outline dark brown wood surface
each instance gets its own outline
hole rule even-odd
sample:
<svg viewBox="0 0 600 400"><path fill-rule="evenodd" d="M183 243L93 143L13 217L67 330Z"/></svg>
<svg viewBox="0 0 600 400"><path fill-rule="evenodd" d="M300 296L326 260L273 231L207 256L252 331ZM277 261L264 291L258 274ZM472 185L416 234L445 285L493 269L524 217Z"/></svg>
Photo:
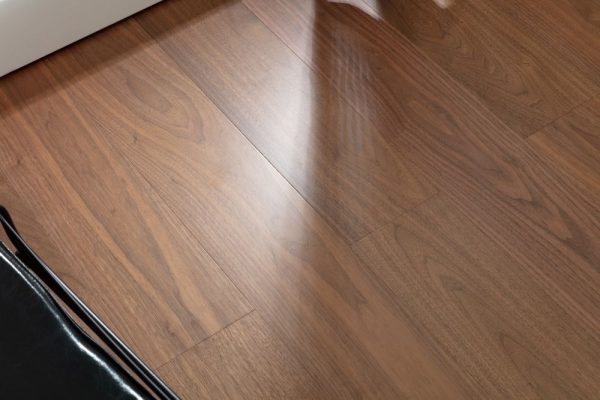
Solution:
<svg viewBox="0 0 600 400"><path fill-rule="evenodd" d="M191 15L198 15L205 6L202 2L182 2L176 7L158 7L155 13L147 13L138 18L148 33L158 37L162 47L206 94L231 120L249 140L322 216L343 235L352 240L361 238L435 193L387 144L372 123L353 111L352 106L319 74L310 69L253 14L241 4L227 7L222 18L206 18L190 27L161 37L160 32L166 29L163 21L168 21L169 26L179 24Z"/></svg>
<svg viewBox="0 0 600 400"><path fill-rule="evenodd" d="M582 190L589 190L600 193L600 98L595 98L578 107L568 114L555 121L529 138L531 143L569 176L581 186Z"/></svg>
<svg viewBox="0 0 600 400"><path fill-rule="evenodd" d="M205 340L187 351L172 362L159 369L159 373L171 382L175 390L184 398L269 399L276 400L288 398L304 399L308 400L321 397L324 393L317 391L308 374L286 347L284 343L272 335L267 324L254 312L224 329L218 334Z"/></svg>
<svg viewBox="0 0 600 400"><path fill-rule="evenodd" d="M48 85L54 88L44 102L32 102L17 112L3 117L1 126L5 134L1 146L20 157L14 166L2 164L2 173L17 195L25 202L65 254L68 263L55 266L69 284L93 304L97 298L99 314L109 322L154 366L161 365L188 347L251 310L243 296L163 202L149 196L148 184L134 170L127 170L116 154L97 138L97 131L77 113L72 101L55 81L45 63L38 63L30 68L22 70L3 86L2 100L16 97L30 85ZM130 321L136 321L138 328L130 331ZM150 333L155 340L147 339Z"/></svg>
<svg viewBox="0 0 600 400"><path fill-rule="evenodd" d="M260 305L263 318L282 337L325 395L330 391L334 397L355 396L362 392L379 393L380 397L397 397L398 392L385 376L389 373L394 374L413 390L439 394L451 391L452 382L442 373L421 374L406 368L412 358L426 370L438 369L418 342L416 335L409 330L393 305L383 297L375 284L371 282L349 246L293 189L223 115L156 45L145 47L143 52L134 54L65 88L65 95L72 98L73 112L90 117L103 137L109 139L118 156L140 173L155 195L171 207L254 307ZM97 48L84 43L48 62L60 74L71 76L85 70L98 54ZM102 42L108 47L118 40L142 40L146 35L132 20L129 25L116 30ZM174 116L152 106L158 95L168 104L163 109L184 113L181 129L166 129ZM155 65L162 65L169 70L168 80L156 73ZM398 337L402 337L402 347L389 347ZM145 82L143 91L138 90L137 82ZM167 106L172 102L178 102L176 107ZM111 93L121 93L116 99ZM240 12L248 12L240 5Z"/></svg>
<svg viewBox="0 0 600 400"><path fill-rule="evenodd" d="M594 378L599 373L597 357L600 352L600 344L594 339L598 333L568 313L558 299L546 290L543 283L532 280L527 268L509 252L493 245L494 241L470 222L468 217L451 204L444 196L439 196L399 219L397 223L356 243L357 252L371 269L382 278L389 293L396 300L438 355L444 364L453 369L460 383L472 398L532 398L555 399L574 398L579 393L600 393L600 383Z"/></svg>
<svg viewBox="0 0 600 400"><path fill-rule="evenodd" d="M0 201L14 211L22 233L67 282L185 398L236 399L346 399L596 399L600 390L600 100L600 7L593 0L485 1L350 0L342 2L279 0L172 0L161 4L0 79Z"/></svg>
<svg viewBox="0 0 600 400"><path fill-rule="evenodd" d="M445 1L453 5L444 10L433 1L407 0L365 0L378 8L381 17L403 34L458 81L478 95L481 100L518 134L528 136L588 98L590 94L599 92L600 74L600 37L585 20L593 11L577 10L576 5L585 6L579 1L550 0L530 1L496 1L465 0Z"/></svg>

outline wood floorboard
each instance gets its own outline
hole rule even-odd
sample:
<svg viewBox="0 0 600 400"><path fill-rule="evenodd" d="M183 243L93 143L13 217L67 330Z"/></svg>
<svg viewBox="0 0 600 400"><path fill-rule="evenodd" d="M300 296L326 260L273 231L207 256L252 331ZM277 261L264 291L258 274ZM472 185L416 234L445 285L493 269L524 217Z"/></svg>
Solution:
<svg viewBox="0 0 600 400"><path fill-rule="evenodd" d="M530 137L529 140L539 152L547 156L580 186L581 190L591 190L598 195L595 199L600 200L600 98L596 98L577 108L567 115Z"/></svg>
<svg viewBox="0 0 600 400"><path fill-rule="evenodd" d="M560 15L523 21L503 15L504 8L522 14L535 14L524 5L533 2L519 2L520 6L504 6L505 2L459 1L447 9L440 8L434 1L392 0L365 0L362 10L380 21L385 21L406 37L454 78L478 95L481 100L510 127L523 136L528 136L587 100L598 91L597 71L600 59L600 46L590 46L588 42L599 43L600 37L589 29L577 28L585 22L576 10L569 9ZM336 14L356 12L356 6L344 3L313 1L292 3L288 1L244 0L247 5L275 32L299 54L311 59L311 63L335 65L327 50L318 51L323 41L334 36L332 29L337 22ZM563 25L556 20L570 22L556 39L553 27ZM356 51L355 47L349 46L346 51ZM394 47L388 47L385 51L394 52ZM335 51L344 51L344 47L340 46Z"/></svg>
<svg viewBox="0 0 600 400"><path fill-rule="evenodd" d="M80 295L186 398L431 399L595 399L600 391L600 266L599 115L600 55L599 6L592 0L487 1L347 0L338 2L315 0L171 0L160 4L27 67L0 79L0 203L7 203L26 237Z"/></svg>
<svg viewBox="0 0 600 400"><path fill-rule="evenodd" d="M570 5L575 12L590 25L600 29L600 4L595 0L566 0L557 4Z"/></svg>
<svg viewBox="0 0 600 400"><path fill-rule="evenodd" d="M288 350L284 344L271 334L268 324L257 313L253 312L189 350L173 361L158 370L180 395L187 399L271 399L275 400L286 399L310 399L321 398L322 394L314 392L314 388L308 374Z"/></svg>
<svg viewBox="0 0 600 400"><path fill-rule="evenodd" d="M203 2L177 1L173 4L158 7L137 17L143 27L156 38L164 49L290 183L340 232L351 241L364 236L436 192L392 151L372 124L354 112L322 75L314 73L250 12L241 6L220 17L191 23L184 28L162 35L171 26L177 26L204 7Z"/></svg>
<svg viewBox="0 0 600 400"><path fill-rule="evenodd" d="M576 9L565 5L562 0L522 1L451 1L448 8L441 8L433 1L403 0L370 0L378 9L378 15L400 31L457 80L477 94L508 126L525 137L533 133L598 92L599 83L600 37L594 32Z"/></svg>
<svg viewBox="0 0 600 400"><path fill-rule="evenodd" d="M158 197L150 195L147 183L139 176L126 169L117 154L98 138L98 131L77 110L71 99L54 78L45 63L38 63L6 79L0 90L0 103L6 111L1 122L3 152L22 155L13 167L3 163L1 173L54 238L70 263L55 265L60 274L103 317L154 366L161 364L249 311L250 307L243 296ZM20 102L20 106L12 108L10 101L31 90L28 85L54 87L42 101ZM32 244L36 248L35 235Z"/></svg>
<svg viewBox="0 0 600 400"><path fill-rule="evenodd" d="M368 394L373 398L438 397L463 398L461 392L406 323L397 307L382 295L378 284L371 281L349 246L261 155L159 47L154 45L131 46L139 50L114 60L109 67L93 69L99 48L108 49L126 41L144 40L146 34L133 20L97 36L93 44L81 43L45 62L62 85L63 96L69 99L73 113L93 126L95 140L108 142L128 167L142 175L152 189L161 198L242 292L307 372L315 398L356 398ZM239 2L206 13L206 18L222 18L221 13L247 12ZM77 81L68 81L68 76L78 76Z"/></svg>
<svg viewBox="0 0 600 400"><path fill-rule="evenodd" d="M541 284L531 279L524 266L509 253L495 245L493 240L469 222L469 218L442 196L438 196L400 218L396 224L366 237L356 245L356 250L373 271L385 281L389 292L449 368L456 370L459 381L470 394L470 398L503 399L558 399L593 398L600 390L596 377L600 374L600 343L597 330L591 329L573 316L563 310L556 298Z"/></svg>
<svg viewBox="0 0 600 400"><path fill-rule="evenodd" d="M19 231L35 248L36 253L42 256L45 262L52 266L61 265L67 264L63 254L60 250L55 241L47 232L43 225L38 222L30 209L21 200L16 191L8 182L1 173L0 175L0 188L1 204L10 212L11 216L17 225ZM0 240L12 250L15 250L3 229L0 233Z"/></svg>
<svg viewBox="0 0 600 400"><path fill-rule="evenodd" d="M279 20L263 18L266 23L308 63L326 75L356 109L376 124L380 131L396 150L415 165L441 190L452 195L451 199L497 241L512 252L516 252L535 271L536 279L546 280L550 288L558 288L566 297L565 303L584 310L591 322L599 310L593 294L600 278L599 210L592 194L574 186L517 134L506 126L468 91L427 59L405 38L387 24L375 20L366 13L351 7L322 7L319 11L328 15L317 18L309 2L280 1L267 4L256 0L250 0L259 16L272 11L286 16ZM371 65L368 75L355 67L360 56ZM315 54L327 54L331 60L324 64L311 58ZM307 28L320 21L327 21L322 27ZM347 53L339 49L353 49ZM290 20L295 23L281 23Z"/></svg>

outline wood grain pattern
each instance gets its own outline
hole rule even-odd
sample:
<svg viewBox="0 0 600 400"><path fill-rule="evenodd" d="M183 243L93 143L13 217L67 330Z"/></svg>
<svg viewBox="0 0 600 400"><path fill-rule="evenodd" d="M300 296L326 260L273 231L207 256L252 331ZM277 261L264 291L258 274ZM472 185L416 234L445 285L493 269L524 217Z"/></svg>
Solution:
<svg viewBox="0 0 600 400"><path fill-rule="evenodd" d="M593 93L598 93L599 37L583 26L584 22L576 10L565 6L564 1L545 0L536 2L526 1L493 2L485 1L458 1L446 10L440 10L431 2L424 2L397 0L381 0L383 17L407 36L456 79L479 95L491 109L508 125L523 136L528 136L562 115ZM440 23L427 23L426 18L432 18Z"/></svg>
<svg viewBox="0 0 600 400"><path fill-rule="evenodd" d="M439 196L399 219L398 223L361 240L356 247L360 255L385 282L390 293L447 365L457 370L461 384L467 388L471 398L502 399L510 398L529 399L593 399L600 391L600 384L596 378L600 373L600 340L597 330L591 329L564 311L553 295L537 282L531 280L524 267L509 252L499 249L491 238L484 234L459 210L450 204L444 196Z"/></svg>
<svg viewBox="0 0 600 400"><path fill-rule="evenodd" d="M416 175L405 162L392 151L371 123L359 116L322 76L311 71L250 12L230 13L227 17L208 19L202 23L190 23L185 28L168 35L159 34L198 13L206 6L202 2L180 1L168 7L159 7L138 17L145 29L158 39L163 48L275 167L335 228L350 240L356 240L430 196L435 191Z"/></svg>
<svg viewBox="0 0 600 400"><path fill-rule="evenodd" d="M371 12L387 22L404 35L456 79L475 93L508 125L523 136L528 136L598 92L597 67L600 56L600 50L591 50L576 27L575 12L548 20L537 15L545 14L530 9L529 2L514 2L509 6L504 2L456 1L447 9L439 8L434 1L393 0L367 1L375 10ZM305 44L303 35L332 36L331 29L336 23L335 13L354 12L353 7L343 4L320 2L301 2L254 0L245 0L251 9L287 41L296 41L292 47L300 54L316 47ZM298 23L288 23L314 13L314 30L309 26L299 30ZM555 33L556 27L566 25L572 29ZM313 50L313 58L320 53ZM584 49L585 54L581 54L578 49ZM302 8L314 8L308 12Z"/></svg>
<svg viewBox="0 0 600 400"><path fill-rule="evenodd" d="M286 399L313 399L322 397L322 393L315 392L309 374L278 339L269 334L269 328L256 311L190 349L172 362L162 367L158 370L180 395L187 399L271 399L275 400Z"/></svg>
<svg viewBox="0 0 600 400"><path fill-rule="evenodd" d="M146 35L133 21L112 30L94 42L94 46L78 45L46 62L59 81L68 76L80 76L79 80L65 85L63 95L71 100L72 112L93 124L96 140L108 142L130 168L142 175L151 187L233 281L304 368L310 373L312 391L322 398L360 397L368 392L373 398L438 397L448 394L459 399L461 392L405 322L395 306L382 295L377 284L371 281L349 246L310 206L156 45L137 46L140 50L114 61L110 68L101 68L86 76L80 71L88 71L101 49L108 51L122 41L143 39ZM207 14L205 18L216 18L248 12L239 4L232 4Z"/></svg>
<svg viewBox="0 0 600 400"><path fill-rule="evenodd" d="M53 266L66 264L63 254L56 245L53 239L47 234L46 230L35 218L31 210L20 199L16 191L0 173L0 195L1 203L10 213L14 221L18 221L18 229L21 234L26 237L31 244L35 244L35 252L42 257L48 265ZM3 229L0 228L0 240L12 250L15 250Z"/></svg>
<svg viewBox="0 0 600 400"><path fill-rule="evenodd" d="M600 99L596 98L591 101L577 108L570 113L529 138L530 142L542 153L546 155L580 186L582 190L591 190L600 196Z"/></svg>
<svg viewBox="0 0 600 400"><path fill-rule="evenodd" d="M594 399L600 390L596 377L600 374L600 235L598 108L600 30L595 22L596 4L587 0L494 1L456 0L450 8L438 8L442 1L390 0L304 1L282 0L171 0L0 80L0 200L15 209L25 234L74 289L185 396L190 398L431 399Z"/></svg>
<svg viewBox="0 0 600 400"><path fill-rule="evenodd" d="M559 2L558 4L564 5L568 4L589 24L598 28L600 28L600 5L597 1L593 0L568 0L568 2Z"/></svg>
<svg viewBox="0 0 600 400"><path fill-rule="evenodd" d="M89 120L82 118L62 88L56 84L52 93L43 100L12 110L1 121L3 152L22 155L13 166L2 164L2 173L20 197L36 214L37 220L44 224L69 262L55 267L64 279L105 319L154 366L158 366L250 310L244 298L197 242L157 197L150 196L147 183L140 177L125 169L117 154L99 140ZM53 77L44 63L39 63L14 75L0 89L0 103L9 109L11 100L29 91L28 85L52 85Z"/></svg>
<svg viewBox="0 0 600 400"><path fill-rule="evenodd" d="M323 66L319 63L311 64L330 79L356 109L375 123L379 130L398 152L411 161L441 190L451 194L450 199L505 248L518 253L531 267L537 277L566 296L565 303L577 309L582 307L591 322L599 311L598 304L591 300L599 278L600 244L596 239L600 234L599 210L591 194L576 188L522 139L500 121L471 94L426 58L405 38L397 34L388 24L376 21L369 15L354 8L322 7L320 12L329 13L330 31L316 28L314 37L304 35L296 41L287 38L298 38L296 32L310 32L310 24L318 22L308 3L280 0L278 10L292 9L286 16L290 19L295 15L294 23L284 24L273 19L265 20L279 35L309 63L312 58L301 50L309 46L303 39L322 49L314 51L328 54L333 60ZM359 53L373 65L367 79L354 66ZM352 48L352 53L341 52L338 48ZM578 266L573 271L565 272L573 266ZM302 31L294 30L299 26L305 27ZM337 68L328 68L332 63Z"/></svg>
<svg viewBox="0 0 600 400"><path fill-rule="evenodd" d="M1 203L10 213L14 221L16 221L18 230L22 236L27 238L28 243L34 247L34 251L38 255L55 271L69 269L70 265L64 254L58 246L56 240L47 231L44 225L37 221L35 214L21 199L16 190L8 183L4 177L0 173L0 197ZM134 375L132 370L120 360L110 348L91 330L87 326L60 298L53 296L57 302L70 317L81 328L120 364L125 370L129 371L142 386L146 386L141 380ZM0 240L12 250L15 251L9 239L5 234L4 230L0 228ZM145 347L138 344L134 347L141 348ZM147 336L147 340L152 340L152 336ZM76 292L81 296L82 292Z"/></svg>

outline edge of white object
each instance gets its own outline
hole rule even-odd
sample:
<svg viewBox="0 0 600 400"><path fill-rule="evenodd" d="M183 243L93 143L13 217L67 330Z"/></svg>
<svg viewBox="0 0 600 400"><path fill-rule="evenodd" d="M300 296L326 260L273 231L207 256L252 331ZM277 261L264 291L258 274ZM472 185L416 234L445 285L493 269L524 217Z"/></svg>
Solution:
<svg viewBox="0 0 600 400"><path fill-rule="evenodd" d="M160 1L161 0L0 0L0 77L112 24Z"/></svg>

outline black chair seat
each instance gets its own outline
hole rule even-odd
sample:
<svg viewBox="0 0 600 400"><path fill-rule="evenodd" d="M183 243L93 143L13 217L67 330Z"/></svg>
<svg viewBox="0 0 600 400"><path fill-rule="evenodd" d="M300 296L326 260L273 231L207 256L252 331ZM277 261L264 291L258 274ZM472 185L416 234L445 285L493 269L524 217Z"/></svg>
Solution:
<svg viewBox="0 0 600 400"><path fill-rule="evenodd" d="M0 389L1 399L149 399L154 398L80 328L63 310L22 262L16 257L0 241Z"/></svg>

